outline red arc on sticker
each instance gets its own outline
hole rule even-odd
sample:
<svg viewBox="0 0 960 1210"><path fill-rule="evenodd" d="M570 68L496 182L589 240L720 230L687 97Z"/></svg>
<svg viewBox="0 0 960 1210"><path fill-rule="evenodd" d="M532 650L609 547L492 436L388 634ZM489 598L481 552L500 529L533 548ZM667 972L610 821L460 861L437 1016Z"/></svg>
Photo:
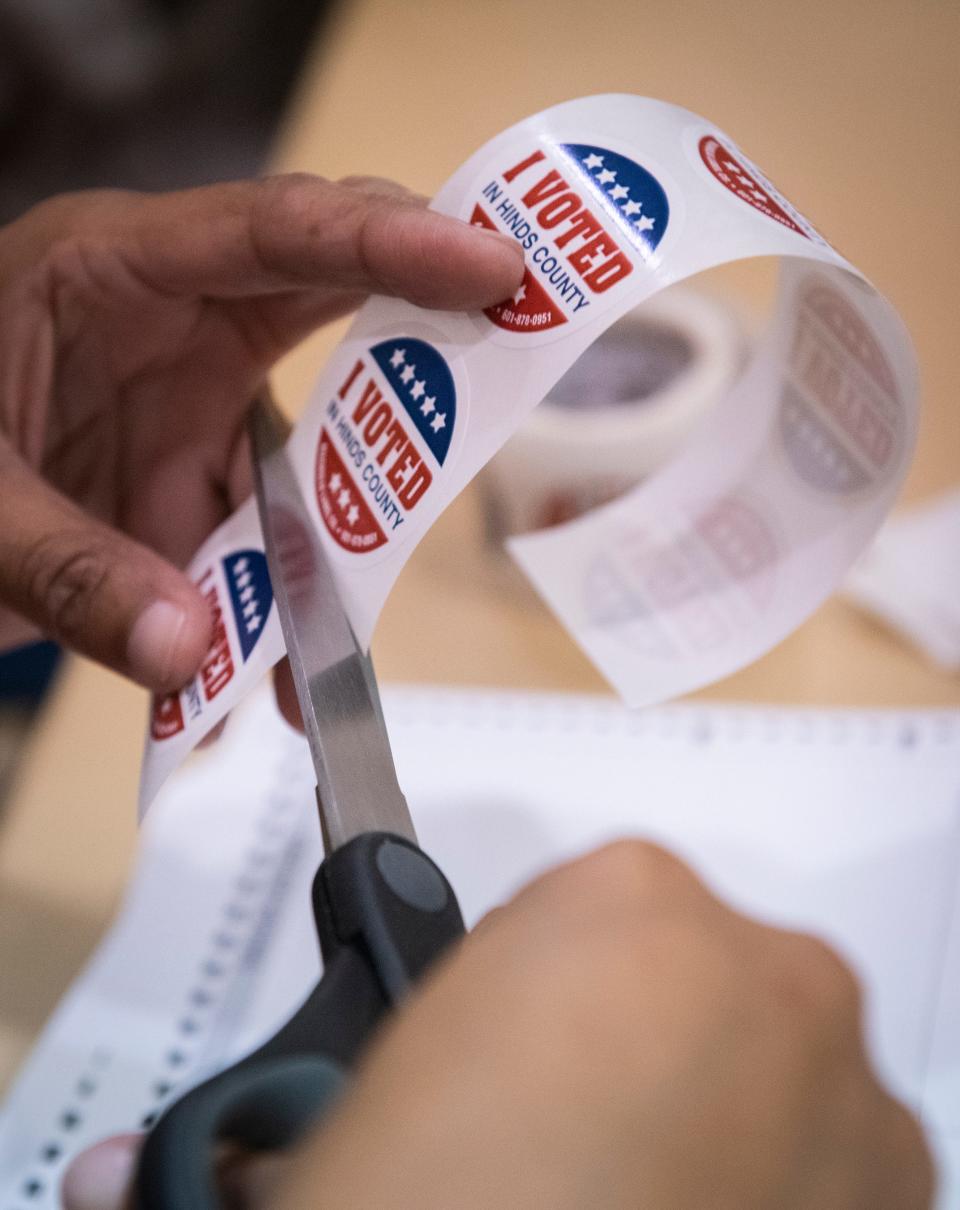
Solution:
<svg viewBox="0 0 960 1210"><path fill-rule="evenodd" d="M698 147L702 161L714 177L730 192L762 213L808 239L808 234L791 216L754 174L749 170L713 135L701 137Z"/></svg>
<svg viewBox="0 0 960 1210"><path fill-rule="evenodd" d="M334 447L327 429L323 427L318 448L316 467L316 486L318 505L327 528L334 540L344 549L369 551L377 549L386 543L387 536L374 517L349 471Z"/></svg>
<svg viewBox="0 0 960 1210"><path fill-rule="evenodd" d="M557 327L566 323L566 317L554 304L547 292L534 278L529 268L525 268L524 276L521 285L513 296L494 306L485 309L484 314L497 326L508 331L539 331ZM496 231L497 227L479 205L475 205L470 220L471 224Z"/></svg>

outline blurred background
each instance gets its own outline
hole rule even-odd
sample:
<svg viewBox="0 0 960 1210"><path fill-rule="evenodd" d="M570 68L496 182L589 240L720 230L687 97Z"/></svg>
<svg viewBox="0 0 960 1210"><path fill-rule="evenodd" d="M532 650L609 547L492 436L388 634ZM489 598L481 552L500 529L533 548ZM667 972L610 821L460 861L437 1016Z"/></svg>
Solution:
<svg viewBox="0 0 960 1210"><path fill-rule="evenodd" d="M58 192L102 185L133 189L160 190L257 174L262 169L276 123L307 48L312 46L335 7L333 0L95 0L0 0L0 222L9 220L40 199Z"/></svg>

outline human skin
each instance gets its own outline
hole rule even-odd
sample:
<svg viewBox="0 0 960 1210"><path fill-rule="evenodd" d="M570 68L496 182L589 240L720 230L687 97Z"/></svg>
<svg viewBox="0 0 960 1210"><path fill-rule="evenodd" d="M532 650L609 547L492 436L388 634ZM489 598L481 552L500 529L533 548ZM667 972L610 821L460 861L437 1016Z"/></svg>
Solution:
<svg viewBox="0 0 960 1210"><path fill-rule="evenodd" d="M249 404L275 361L315 327L354 309L369 292L399 296L425 307L470 310L497 302L515 291L523 275L522 254L516 242L426 210L425 200L390 182L364 177L333 183L309 176L289 176L151 196L106 190L54 198L0 231L0 643L0 649L46 634L158 692L176 689L196 672L209 642L211 618L200 593L181 570L204 538L249 494L251 479L244 420Z"/></svg>
<svg viewBox="0 0 960 1210"><path fill-rule="evenodd" d="M848 969L821 941L754 922L725 906L677 859L653 845L625 840L547 874L482 923L436 971L376 1040L338 1111L286 1156L248 1162L234 1157L225 1167L225 1204L237 1210L314 1210L342 1206L357 1210L545 1210L923 1210L930 1205L934 1176L921 1132L910 1114L880 1087L863 1050L860 993ZM66 1210L119 1210L137 1145L132 1138L113 1142L114 1189L67 1186Z"/></svg>

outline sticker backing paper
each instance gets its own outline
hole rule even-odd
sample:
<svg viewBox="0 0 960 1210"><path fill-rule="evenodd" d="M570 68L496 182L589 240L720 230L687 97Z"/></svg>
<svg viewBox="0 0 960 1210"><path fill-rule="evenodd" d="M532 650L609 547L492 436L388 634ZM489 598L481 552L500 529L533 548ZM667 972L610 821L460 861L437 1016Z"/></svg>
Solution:
<svg viewBox="0 0 960 1210"><path fill-rule="evenodd" d="M515 125L483 146L441 187L433 208L518 240L527 268L515 295L480 314L427 312L399 299L371 298L320 376L288 447L359 642L367 646L382 607L405 561L433 522L583 351L613 322L660 290L709 268L745 257L782 257L779 298L770 325L745 373L672 462L625 496L569 524L511 540L511 552L549 605L629 705L646 705L696 689L755 660L787 635L830 593L886 515L905 473L916 432L916 370L908 336L894 311L723 133L688 111L652 99L608 94L563 103ZM188 569L211 603L216 637L203 667L191 683L155 704L143 770L141 812L179 762L284 653L252 499L207 540Z"/></svg>

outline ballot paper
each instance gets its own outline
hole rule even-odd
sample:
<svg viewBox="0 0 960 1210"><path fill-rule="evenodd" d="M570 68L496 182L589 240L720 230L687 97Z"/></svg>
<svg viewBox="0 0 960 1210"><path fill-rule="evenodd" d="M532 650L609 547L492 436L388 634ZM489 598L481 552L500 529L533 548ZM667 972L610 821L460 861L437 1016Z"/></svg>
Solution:
<svg viewBox="0 0 960 1210"><path fill-rule="evenodd" d="M781 259L778 302L748 368L672 462L619 499L563 527L513 539L510 549L533 584L605 676L631 705L648 705L690 691L742 667L783 639L830 593L886 515L908 466L916 432L916 368L909 340L894 309L808 222L729 138L697 114L648 98L609 94L566 102L520 122L478 149L445 183L432 203L437 210L514 239L524 251L526 274L513 297L478 314L428 312L398 298L371 298L323 370L288 443L290 458L358 641L365 647L398 573L432 523L585 350L615 321L670 285L736 259L769 256ZM150 726L141 787L141 812L178 763L284 653L254 502L248 500L200 549L189 567L214 616L213 642L199 672L184 688L157 701Z"/></svg>
<svg viewBox="0 0 960 1210"><path fill-rule="evenodd" d="M813 931L835 945L864 981L868 1046L884 1082L920 1114L943 1167L939 1210L960 1204L960 712L812 710L686 705L633 713L603 698L397 687L386 692L384 705L400 775L422 845L449 874L469 925L542 869L618 835L649 837L675 850L734 905L765 920ZM52 1209L61 1172L71 1156L103 1135L147 1126L170 1100L273 1034L308 991L320 970L308 890L321 854L307 745L278 719L271 696L261 691L235 713L221 742L195 757L171 782L144 825L140 861L118 922L49 1023L0 1115L0 1210Z"/></svg>

